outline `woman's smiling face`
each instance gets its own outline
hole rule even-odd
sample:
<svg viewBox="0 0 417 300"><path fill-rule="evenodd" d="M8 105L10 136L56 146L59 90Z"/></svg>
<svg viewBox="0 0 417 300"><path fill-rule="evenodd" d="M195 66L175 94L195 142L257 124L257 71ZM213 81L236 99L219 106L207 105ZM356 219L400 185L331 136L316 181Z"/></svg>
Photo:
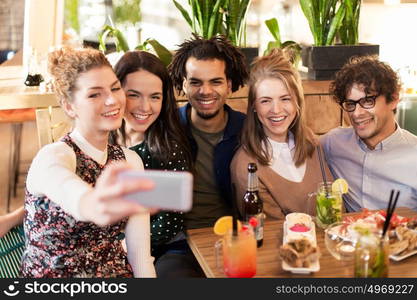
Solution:
<svg viewBox="0 0 417 300"><path fill-rule="evenodd" d="M125 119L128 127L143 136L149 127L158 117L161 111L163 100L163 84L161 79L157 76L145 70L140 70L133 73L128 74L123 85L123 89L126 95L126 102Z"/></svg>
<svg viewBox="0 0 417 300"><path fill-rule="evenodd" d="M258 81L256 88L256 95L255 108L259 121L262 123L265 134L270 138L278 142L286 142L289 128L293 122L297 114L296 110L295 101L290 94L285 84L280 79L272 78L266 78Z"/></svg>

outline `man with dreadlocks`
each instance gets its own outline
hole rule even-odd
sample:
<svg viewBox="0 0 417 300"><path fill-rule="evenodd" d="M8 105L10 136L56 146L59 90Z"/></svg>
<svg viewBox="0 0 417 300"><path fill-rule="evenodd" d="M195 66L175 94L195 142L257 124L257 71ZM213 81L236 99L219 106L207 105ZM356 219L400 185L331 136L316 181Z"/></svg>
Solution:
<svg viewBox="0 0 417 300"><path fill-rule="evenodd" d="M238 143L238 139L243 123L245 115L230 108L225 102L229 95L243 86L248 76L247 70L242 53L222 36L217 36L207 40L194 35L194 38L181 44L175 55L169 68L175 87L184 92L188 99L188 104L180 108L180 117L187 130L195 160L194 196L193 209L186 217L186 225L188 229L212 226L219 217L231 214L232 198L229 166Z"/></svg>
<svg viewBox="0 0 417 300"><path fill-rule="evenodd" d="M238 138L246 115L231 109L225 102L229 95L243 86L248 77L248 73L243 54L223 36L217 36L210 39L204 39L195 35L192 39L188 40L181 44L168 68L177 90L182 91L188 97L188 104L179 109L180 118L191 144L194 161L194 190L192 211L185 215L185 227L188 229L212 226L219 217L231 214L232 206L232 196L230 174L230 164L238 144ZM159 277L204 276L187 244L182 250L175 253L167 254L159 260L158 264L164 264L164 268L157 266ZM162 274L163 269L168 273Z"/></svg>

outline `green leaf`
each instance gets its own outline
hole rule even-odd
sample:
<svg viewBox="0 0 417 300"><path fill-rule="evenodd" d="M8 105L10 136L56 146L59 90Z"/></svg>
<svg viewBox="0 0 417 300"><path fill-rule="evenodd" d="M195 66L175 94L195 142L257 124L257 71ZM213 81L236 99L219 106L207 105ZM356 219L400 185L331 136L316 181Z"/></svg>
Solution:
<svg viewBox="0 0 417 300"><path fill-rule="evenodd" d="M193 10L195 14L194 16L197 20L197 22L199 26L199 31L198 33L204 38L208 38L205 31L203 19L203 15L199 1L192 1L194 8L194 10Z"/></svg>
<svg viewBox="0 0 417 300"><path fill-rule="evenodd" d="M129 49L128 44L123 35L121 31L117 29L115 29L113 33L113 34L116 39L115 41L116 45L116 50L125 52L129 51Z"/></svg>
<svg viewBox="0 0 417 300"><path fill-rule="evenodd" d="M212 5L212 1L210 1L200 0L200 4L202 17L202 22L201 24L203 29L204 35L204 36L208 37L209 35L209 28L210 18L211 16L209 10L211 11L210 6L211 3Z"/></svg>
<svg viewBox="0 0 417 300"><path fill-rule="evenodd" d="M191 28L193 28L193 22L190 17L188 13L183 7L182 5L177 2L178 1L173 0L174 4L176 7L181 13L184 18Z"/></svg>
<svg viewBox="0 0 417 300"><path fill-rule="evenodd" d="M339 7L334 18L331 21L330 26L326 39L325 45L332 45L333 43L336 32L338 31L345 14L346 9L344 4L342 3Z"/></svg>
<svg viewBox="0 0 417 300"><path fill-rule="evenodd" d="M303 12L308 22L310 29L311 33L312 31L314 41L317 46L317 35L316 37L317 32L315 28L315 20L313 17L313 5L311 1L312 0L300 0L300 5Z"/></svg>
<svg viewBox="0 0 417 300"><path fill-rule="evenodd" d="M270 41L267 45L267 49L265 50L263 55L266 55L270 53L272 49L277 48L281 48L281 44L276 41Z"/></svg>
<svg viewBox="0 0 417 300"><path fill-rule="evenodd" d="M69 27L73 28L78 34L80 30L80 28L78 14L79 1L77 0L65 0L65 4L64 11L65 16L64 17L66 22L68 23Z"/></svg>
<svg viewBox="0 0 417 300"><path fill-rule="evenodd" d="M98 38L99 42L99 50L105 53L107 49L106 46L105 42L107 38L107 37L111 31L110 29L103 29L103 31L99 34Z"/></svg>
<svg viewBox="0 0 417 300"><path fill-rule="evenodd" d="M318 46L325 45L332 45L337 32L343 41L348 37L357 36L357 30L352 30L353 26L347 24L357 24L357 19L355 13L361 2L360 0L299 0L303 12L308 22L314 40L314 44ZM351 9L351 13L347 11Z"/></svg>
<svg viewBox="0 0 417 300"><path fill-rule="evenodd" d="M106 45L105 43L107 39L107 37L114 37L115 39L116 51L121 51L125 52L129 50L128 44L127 43L121 31L116 28L109 25L105 25L102 30L98 37L99 41L99 49L104 52L106 51Z"/></svg>
<svg viewBox="0 0 417 300"><path fill-rule="evenodd" d="M339 29L338 33L342 43L347 45L349 44L353 45L358 43L358 32L359 20L360 14L361 0L343 0L346 7L346 11L344 19Z"/></svg>
<svg viewBox="0 0 417 300"><path fill-rule="evenodd" d="M150 50L143 44L141 45L139 45L135 47L135 50L148 51Z"/></svg>
<svg viewBox="0 0 417 300"><path fill-rule="evenodd" d="M276 18L272 18L270 19L265 21L265 23L270 32L274 38L276 42L280 45L281 43L280 31L278 21Z"/></svg>
<svg viewBox="0 0 417 300"><path fill-rule="evenodd" d="M169 64L172 60L172 53L165 47L156 40L154 39L149 39L148 42L153 48L155 51L155 52L160 59L164 64L166 66L170 65Z"/></svg>
<svg viewBox="0 0 417 300"><path fill-rule="evenodd" d="M223 13L221 12L222 6L223 6L225 1L223 0L217 0L215 4L212 9L211 14L212 17L210 19L208 31L209 36L211 37L219 33L220 33L219 23L220 25L223 18Z"/></svg>
<svg viewBox="0 0 417 300"><path fill-rule="evenodd" d="M233 45L237 45L237 29L238 11L236 3L239 0L228 0L227 10L226 19L227 35Z"/></svg>
<svg viewBox="0 0 417 300"><path fill-rule="evenodd" d="M242 0L239 4L239 10L237 27L238 29L237 35L238 41L237 40L238 45L242 46L242 41L243 37L246 37L246 16L250 2L250 0Z"/></svg>

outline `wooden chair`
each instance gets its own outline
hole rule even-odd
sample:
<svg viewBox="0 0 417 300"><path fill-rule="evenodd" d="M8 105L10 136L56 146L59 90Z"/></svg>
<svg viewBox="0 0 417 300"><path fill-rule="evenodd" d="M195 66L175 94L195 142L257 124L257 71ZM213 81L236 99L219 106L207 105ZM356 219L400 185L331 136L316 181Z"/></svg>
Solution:
<svg viewBox="0 0 417 300"><path fill-rule="evenodd" d="M37 109L36 112L37 127L38 133L38 140L39 148L43 147L44 145L52 143L57 141L68 132L72 130L72 122L66 115L63 110L59 107L49 107L44 109Z"/></svg>
<svg viewBox="0 0 417 300"><path fill-rule="evenodd" d="M0 123L11 123L12 128L9 149L9 163L8 167L9 171L9 177L7 192L7 205L6 209L8 213L10 210L10 206L11 198L16 196L17 186L18 181L19 177L19 167L21 147L21 139L22 135L23 123L29 121L35 121L36 118L34 109L14 109L10 110L0 110Z"/></svg>

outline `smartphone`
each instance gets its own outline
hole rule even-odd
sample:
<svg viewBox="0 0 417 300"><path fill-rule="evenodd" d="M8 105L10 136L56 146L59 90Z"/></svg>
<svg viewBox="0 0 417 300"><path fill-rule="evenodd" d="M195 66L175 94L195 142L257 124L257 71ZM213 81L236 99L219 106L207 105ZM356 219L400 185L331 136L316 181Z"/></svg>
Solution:
<svg viewBox="0 0 417 300"><path fill-rule="evenodd" d="M193 183L193 175L188 172L182 172L149 170L143 171L130 170L120 173L119 178L121 180L125 180L131 178L143 178L152 180L155 184L155 186L152 190L139 192L130 194L125 197L126 199L137 203L147 207L158 208L164 210L187 212L192 209Z"/></svg>

